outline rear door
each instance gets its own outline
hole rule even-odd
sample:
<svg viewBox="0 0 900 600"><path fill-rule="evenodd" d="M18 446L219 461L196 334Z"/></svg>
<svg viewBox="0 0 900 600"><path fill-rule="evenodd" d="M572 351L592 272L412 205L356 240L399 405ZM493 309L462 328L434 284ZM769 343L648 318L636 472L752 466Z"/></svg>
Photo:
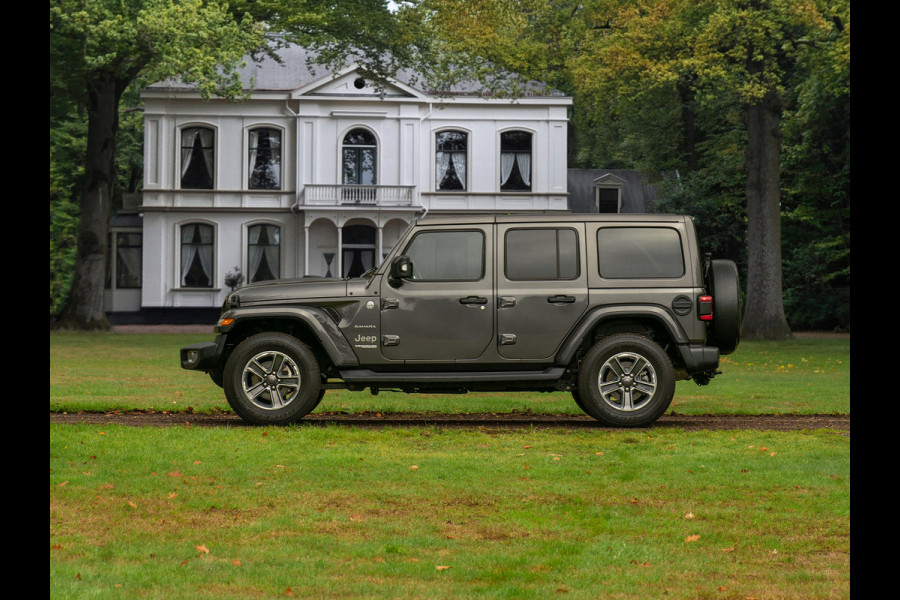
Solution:
<svg viewBox="0 0 900 600"><path fill-rule="evenodd" d="M567 223L556 226L509 223L498 225L497 295L498 351L502 358L528 360L551 359L566 336L586 310L588 302L587 277L585 266L584 225L580 223Z"/></svg>

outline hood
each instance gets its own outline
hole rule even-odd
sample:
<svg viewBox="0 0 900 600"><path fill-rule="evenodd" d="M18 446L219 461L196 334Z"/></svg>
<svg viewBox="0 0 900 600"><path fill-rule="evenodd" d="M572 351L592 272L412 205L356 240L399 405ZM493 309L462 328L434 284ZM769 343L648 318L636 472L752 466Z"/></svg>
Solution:
<svg viewBox="0 0 900 600"><path fill-rule="evenodd" d="M341 298L347 296L347 279L309 277L301 279L287 280L275 280L250 284L240 288L231 293L226 301L226 305L237 306L244 306L253 304L326 298Z"/></svg>

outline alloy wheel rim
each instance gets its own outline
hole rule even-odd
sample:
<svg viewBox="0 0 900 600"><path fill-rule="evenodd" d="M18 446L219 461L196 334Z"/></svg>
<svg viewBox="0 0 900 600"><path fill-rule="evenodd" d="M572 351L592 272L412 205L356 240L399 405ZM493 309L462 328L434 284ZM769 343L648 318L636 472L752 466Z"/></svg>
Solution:
<svg viewBox="0 0 900 600"><path fill-rule="evenodd" d="M624 412L632 412L645 407L653 398L658 383L656 372L648 360L639 354L628 352L623 352L611 356L600 368L598 378L598 384L600 395L605 403L616 410Z"/></svg>
<svg viewBox="0 0 900 600"><path fill-rule="evenodd" d="M264 410L279 410L291 403L299 394L301 382L301 377L298 365L290 356L278 351L265 351L254 356L246 364L242 373L242 388L247 399L255 406Z"/></svg>

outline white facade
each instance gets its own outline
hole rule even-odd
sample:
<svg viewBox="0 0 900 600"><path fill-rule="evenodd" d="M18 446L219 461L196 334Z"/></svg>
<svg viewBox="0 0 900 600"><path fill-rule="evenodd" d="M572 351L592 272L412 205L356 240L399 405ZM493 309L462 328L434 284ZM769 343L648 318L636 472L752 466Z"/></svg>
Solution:
<svg viewBox="0 0 900 600"><path fill-rule="evenodd" d="M424 213L499 212L567 209L567 109L572 99L558 95L530 96L513 101L466 94L436 97L399 82L376 90L352 67L336 76L292 69L288 55L285 68L269 62L254 73L257 84L249 100L238 103L219 100L203 101L194 90L157 84L144 92L145 114L144 185L142 193L143 241L140 308L219 307L230 290L225 275L237 267L245 279L356 275L380 263L412 219ZM196 167L205 172L198 180L188 173ZM263 155L269 174L259 175Z"/></svg>

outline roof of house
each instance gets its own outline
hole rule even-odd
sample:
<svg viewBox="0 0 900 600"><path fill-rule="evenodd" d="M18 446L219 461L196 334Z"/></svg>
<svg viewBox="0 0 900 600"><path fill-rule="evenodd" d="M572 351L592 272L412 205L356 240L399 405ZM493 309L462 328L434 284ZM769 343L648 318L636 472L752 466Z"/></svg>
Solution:
<svg viewBox="0 0 900 600"><path fill-rule="evenodd" d="M571 210L579 212L597 212L597 207L595 201L595 189L598 185L620 185L622 192L621 213L644 213L650 211L657 196L657 190L640 171L634 170L612 169L568 169L567 176L567 184L569 195L569 205Z"/></svg>
<svg viewBox="0 0 900 600"><path fill-rule="evenodd" d="M273 50L278 59L263 54L246 58L246 66L236 69L245 89L260 92L289 92L302 89L343 75L356 69L356 64L349 64L342 70L334 72L327 67L316 63L317 54L295 44L281 43ZM421 75L411 70L400 70L392 78L393 82L427 95L462 96L484 97L494 95L487 87L474 80L462 80L445 89L433 89ZM529 82L523 85L519 95L523 97L566 97L564 93L537 82ZM147 86L152 90L194 90L197 86L174 79L170 79Z"/></svg>

